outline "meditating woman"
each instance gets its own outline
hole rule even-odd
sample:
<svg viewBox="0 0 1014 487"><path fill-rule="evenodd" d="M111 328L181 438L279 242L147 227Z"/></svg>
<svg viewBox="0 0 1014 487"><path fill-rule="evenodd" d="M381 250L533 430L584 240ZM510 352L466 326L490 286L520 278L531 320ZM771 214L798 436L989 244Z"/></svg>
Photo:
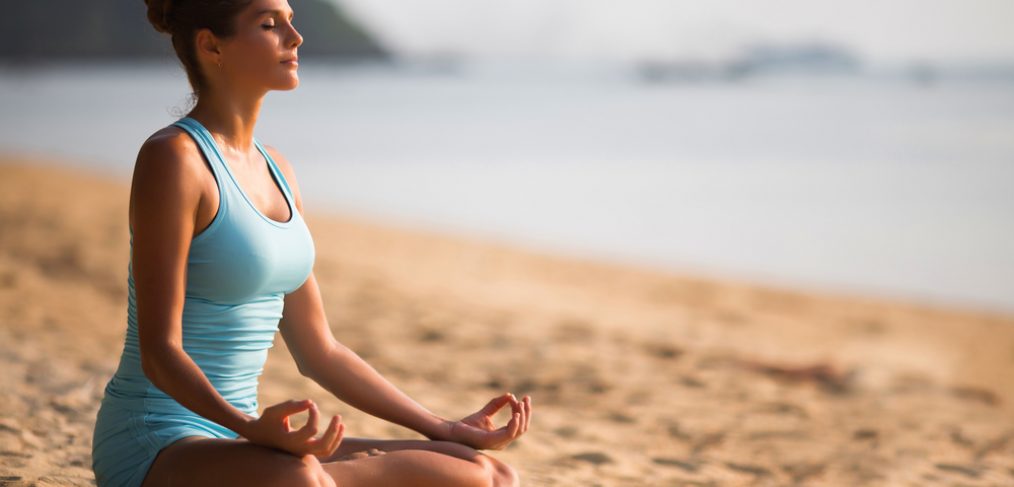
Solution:
<svg viewBox="0 0 1014 487"><path fill-rule="evenodd" d="M298 86L297 50L303 39L293 26L293 13L286 0L146 0L149 19L158 31L171 34L173 46L186 71L196 103L186 116L155 132L142 144L135 165L130 196L127 331L119 366L107 385L96 420L92 464L99 487L226 486L512 486L520 483L513 468L476 450L503 448L529 428L532 400L507 393L493 399L479 411L458 421L441 418L409 398L331 334L314 274L314 244L302 216L303 206L293 168L279 152L252 136L264 96L271 90L291 90ZM267 407L258 415L257 384L276 331L280 332L301 373L355 408L423 434L428 440L390 440L346 438L339 415L318 428L320 413L312 401L295 399ZM509 404L513 417L499 428L491 420L496 412ZM306 426L290 428L289 416L307 410Z"/></svg>

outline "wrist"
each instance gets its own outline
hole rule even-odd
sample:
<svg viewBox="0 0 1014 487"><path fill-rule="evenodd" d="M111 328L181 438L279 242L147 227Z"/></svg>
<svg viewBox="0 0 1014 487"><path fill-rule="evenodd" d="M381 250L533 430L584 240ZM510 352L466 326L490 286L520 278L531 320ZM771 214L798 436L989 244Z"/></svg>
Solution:
<svg viewBox="0 0 1014 487"><path fill-rule="evenodd" d="M249 439L250 437L249 432L254 422L258 419L257 417L240 412L238 416L233 420L233 424L229 427L240 436Z"/></svg>
<svg viewBox="0 0 1014 487"><path fill-rule="evenodd" d="M453 423L455 422L434 416L433 420L429 426L422 434L431 440L438 441L453 441L452 437Z"/></svg>

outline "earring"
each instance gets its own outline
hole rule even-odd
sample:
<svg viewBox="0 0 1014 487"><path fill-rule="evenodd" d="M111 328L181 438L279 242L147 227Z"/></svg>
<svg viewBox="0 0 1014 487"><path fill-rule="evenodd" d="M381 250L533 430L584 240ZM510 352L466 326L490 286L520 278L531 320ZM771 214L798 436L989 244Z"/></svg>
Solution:
<svg viewBox="0 0 1014 487"><path fill-rule="evenodd" d="M222 67L222 63L220 60L217 64L220 69Z"/></svg>

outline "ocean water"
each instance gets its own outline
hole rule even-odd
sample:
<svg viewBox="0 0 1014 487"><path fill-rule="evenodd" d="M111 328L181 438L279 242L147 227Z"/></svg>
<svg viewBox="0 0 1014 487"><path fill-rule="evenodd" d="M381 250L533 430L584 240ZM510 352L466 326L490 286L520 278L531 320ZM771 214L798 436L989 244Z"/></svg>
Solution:
<svg viewBox="0 0 1014 487"><path fill-rule="evenodd" d="M999 80L945 80L925 86L889 76L839 77L774 76L737 82L645 83L626 70L607 65L474 64L446 71L382 65L323 65L307 60L300 68L300 88L267 95L256 131L258 139L279 149L294 164L308 209L341 211L400 224L502 240L539 249L763 283L1014 313L1014 82ZM0 150L65 156L128 181L138 147L148 135L182 115L188 89L182 69L168 63L83 65L0 71Z"/></svg>

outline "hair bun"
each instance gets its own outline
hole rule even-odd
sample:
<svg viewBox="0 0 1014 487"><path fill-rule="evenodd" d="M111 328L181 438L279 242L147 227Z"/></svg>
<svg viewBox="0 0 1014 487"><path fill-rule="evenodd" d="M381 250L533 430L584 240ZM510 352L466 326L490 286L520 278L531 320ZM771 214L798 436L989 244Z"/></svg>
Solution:
<svg viewBox="0 0 1014 487"><path fill-rule="evenodd" d="M158 32L169 33L173 32L169 21L169 13L172 6L173 0L144 0L148 8L147 13L148 20Z"/></svg>

